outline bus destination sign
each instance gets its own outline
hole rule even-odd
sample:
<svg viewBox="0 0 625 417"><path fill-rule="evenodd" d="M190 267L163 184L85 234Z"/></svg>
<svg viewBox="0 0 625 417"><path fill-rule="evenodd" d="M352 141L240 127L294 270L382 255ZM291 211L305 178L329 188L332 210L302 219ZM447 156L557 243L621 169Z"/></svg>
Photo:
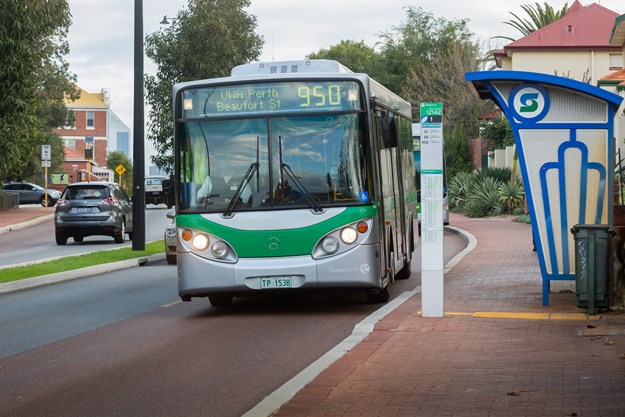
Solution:
<svg viewBox="0 0 625 417"><path fill-rule="evenodd" d="M241 114L274 113L298 111L336 111L357 110L361 108L359 89L358 83L351 81L306 81L304 82L288 82L228 85L228 86L203 87L184 91L182 96L184 112L183 118L232 115Z"/></svg>

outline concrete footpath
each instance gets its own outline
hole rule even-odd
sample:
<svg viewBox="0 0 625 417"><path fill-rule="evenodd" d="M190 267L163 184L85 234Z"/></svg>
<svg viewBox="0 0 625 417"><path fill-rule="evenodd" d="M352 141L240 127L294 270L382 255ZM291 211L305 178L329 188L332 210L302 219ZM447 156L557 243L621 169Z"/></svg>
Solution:
<svg viewBox="0 0 625 417"><path fill-rule="evenodd" d="M587 317L585 310L576 308L574 282L553 282L549 307L542 306L542 289L537 254L532 251L531 226L512 222L512 217L472 219L452 214L450 225L473 234L477 242L474 250L464 256L445 276L445 316L441 318L424 318L420 316L421 294L416 294L378 322L368 336L315 377L301 391L288 393L288 389L278 390L281 395L292 398L276 411L264 409L262 403L246 415L349 417L398 416L526 417L547 416L625 416L625 315L621 308Z"/></svg>

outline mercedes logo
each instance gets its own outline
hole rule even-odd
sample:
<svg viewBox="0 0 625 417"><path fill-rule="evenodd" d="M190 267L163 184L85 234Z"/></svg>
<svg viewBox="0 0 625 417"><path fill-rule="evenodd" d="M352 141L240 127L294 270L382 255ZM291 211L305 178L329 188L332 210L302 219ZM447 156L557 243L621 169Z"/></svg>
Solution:
<svg viewBox="0 0 625 417"><path fill-rule="evenodd" d="M268 248L272 250L277 250L279 247L280 242L278 238L274 237L270 237L268 240Z"/></svg>

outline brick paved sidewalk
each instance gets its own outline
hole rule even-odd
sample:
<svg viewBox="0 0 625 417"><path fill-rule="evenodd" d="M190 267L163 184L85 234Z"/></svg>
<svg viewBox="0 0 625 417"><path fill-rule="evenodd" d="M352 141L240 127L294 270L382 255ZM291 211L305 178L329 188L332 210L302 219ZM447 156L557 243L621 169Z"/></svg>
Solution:
<svg viewBox="0 0 625 417"><path fill-rule="evenodd" d="M21 207L14 209L4 211L0 211L0 227L19 224L20 223L32 220L45 216L54 214L56 208L52 207L45 208L38 205L33 205L31 206Z"/></svg>
<svg viewBox="0 0 625 417"><path fill-rule="evenodd" d="M276 416L480 416L510 417L515 416L625 416L625 315L612 313L586 318L575 305L575 288L572 282L553 282L549 307L542 307L542 289L537 256L532 250L530 225L513 223L510 217L491 219L471 219L452 214L451 225L474 234L478 241L476 249L463 258L445 277L445 318L420 318L421 294L416 295L378 323L371 335L323 372L273 415ZM504 313L518 313L516 318L506 318Z"/></svg>

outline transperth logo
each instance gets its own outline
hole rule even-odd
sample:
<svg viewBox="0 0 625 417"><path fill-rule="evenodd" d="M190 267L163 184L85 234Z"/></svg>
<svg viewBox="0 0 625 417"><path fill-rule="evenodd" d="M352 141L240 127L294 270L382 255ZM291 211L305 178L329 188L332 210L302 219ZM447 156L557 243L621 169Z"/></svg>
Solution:
<svg viewBox="0 0 625 417"><path fill-rule="evenodd" d="M535 122L543 118L546 114L548 109L549 103L546 90L540 86L536 85L526 85L517 86L511 93L511 106L516 116L521 120Z"/></svg>

